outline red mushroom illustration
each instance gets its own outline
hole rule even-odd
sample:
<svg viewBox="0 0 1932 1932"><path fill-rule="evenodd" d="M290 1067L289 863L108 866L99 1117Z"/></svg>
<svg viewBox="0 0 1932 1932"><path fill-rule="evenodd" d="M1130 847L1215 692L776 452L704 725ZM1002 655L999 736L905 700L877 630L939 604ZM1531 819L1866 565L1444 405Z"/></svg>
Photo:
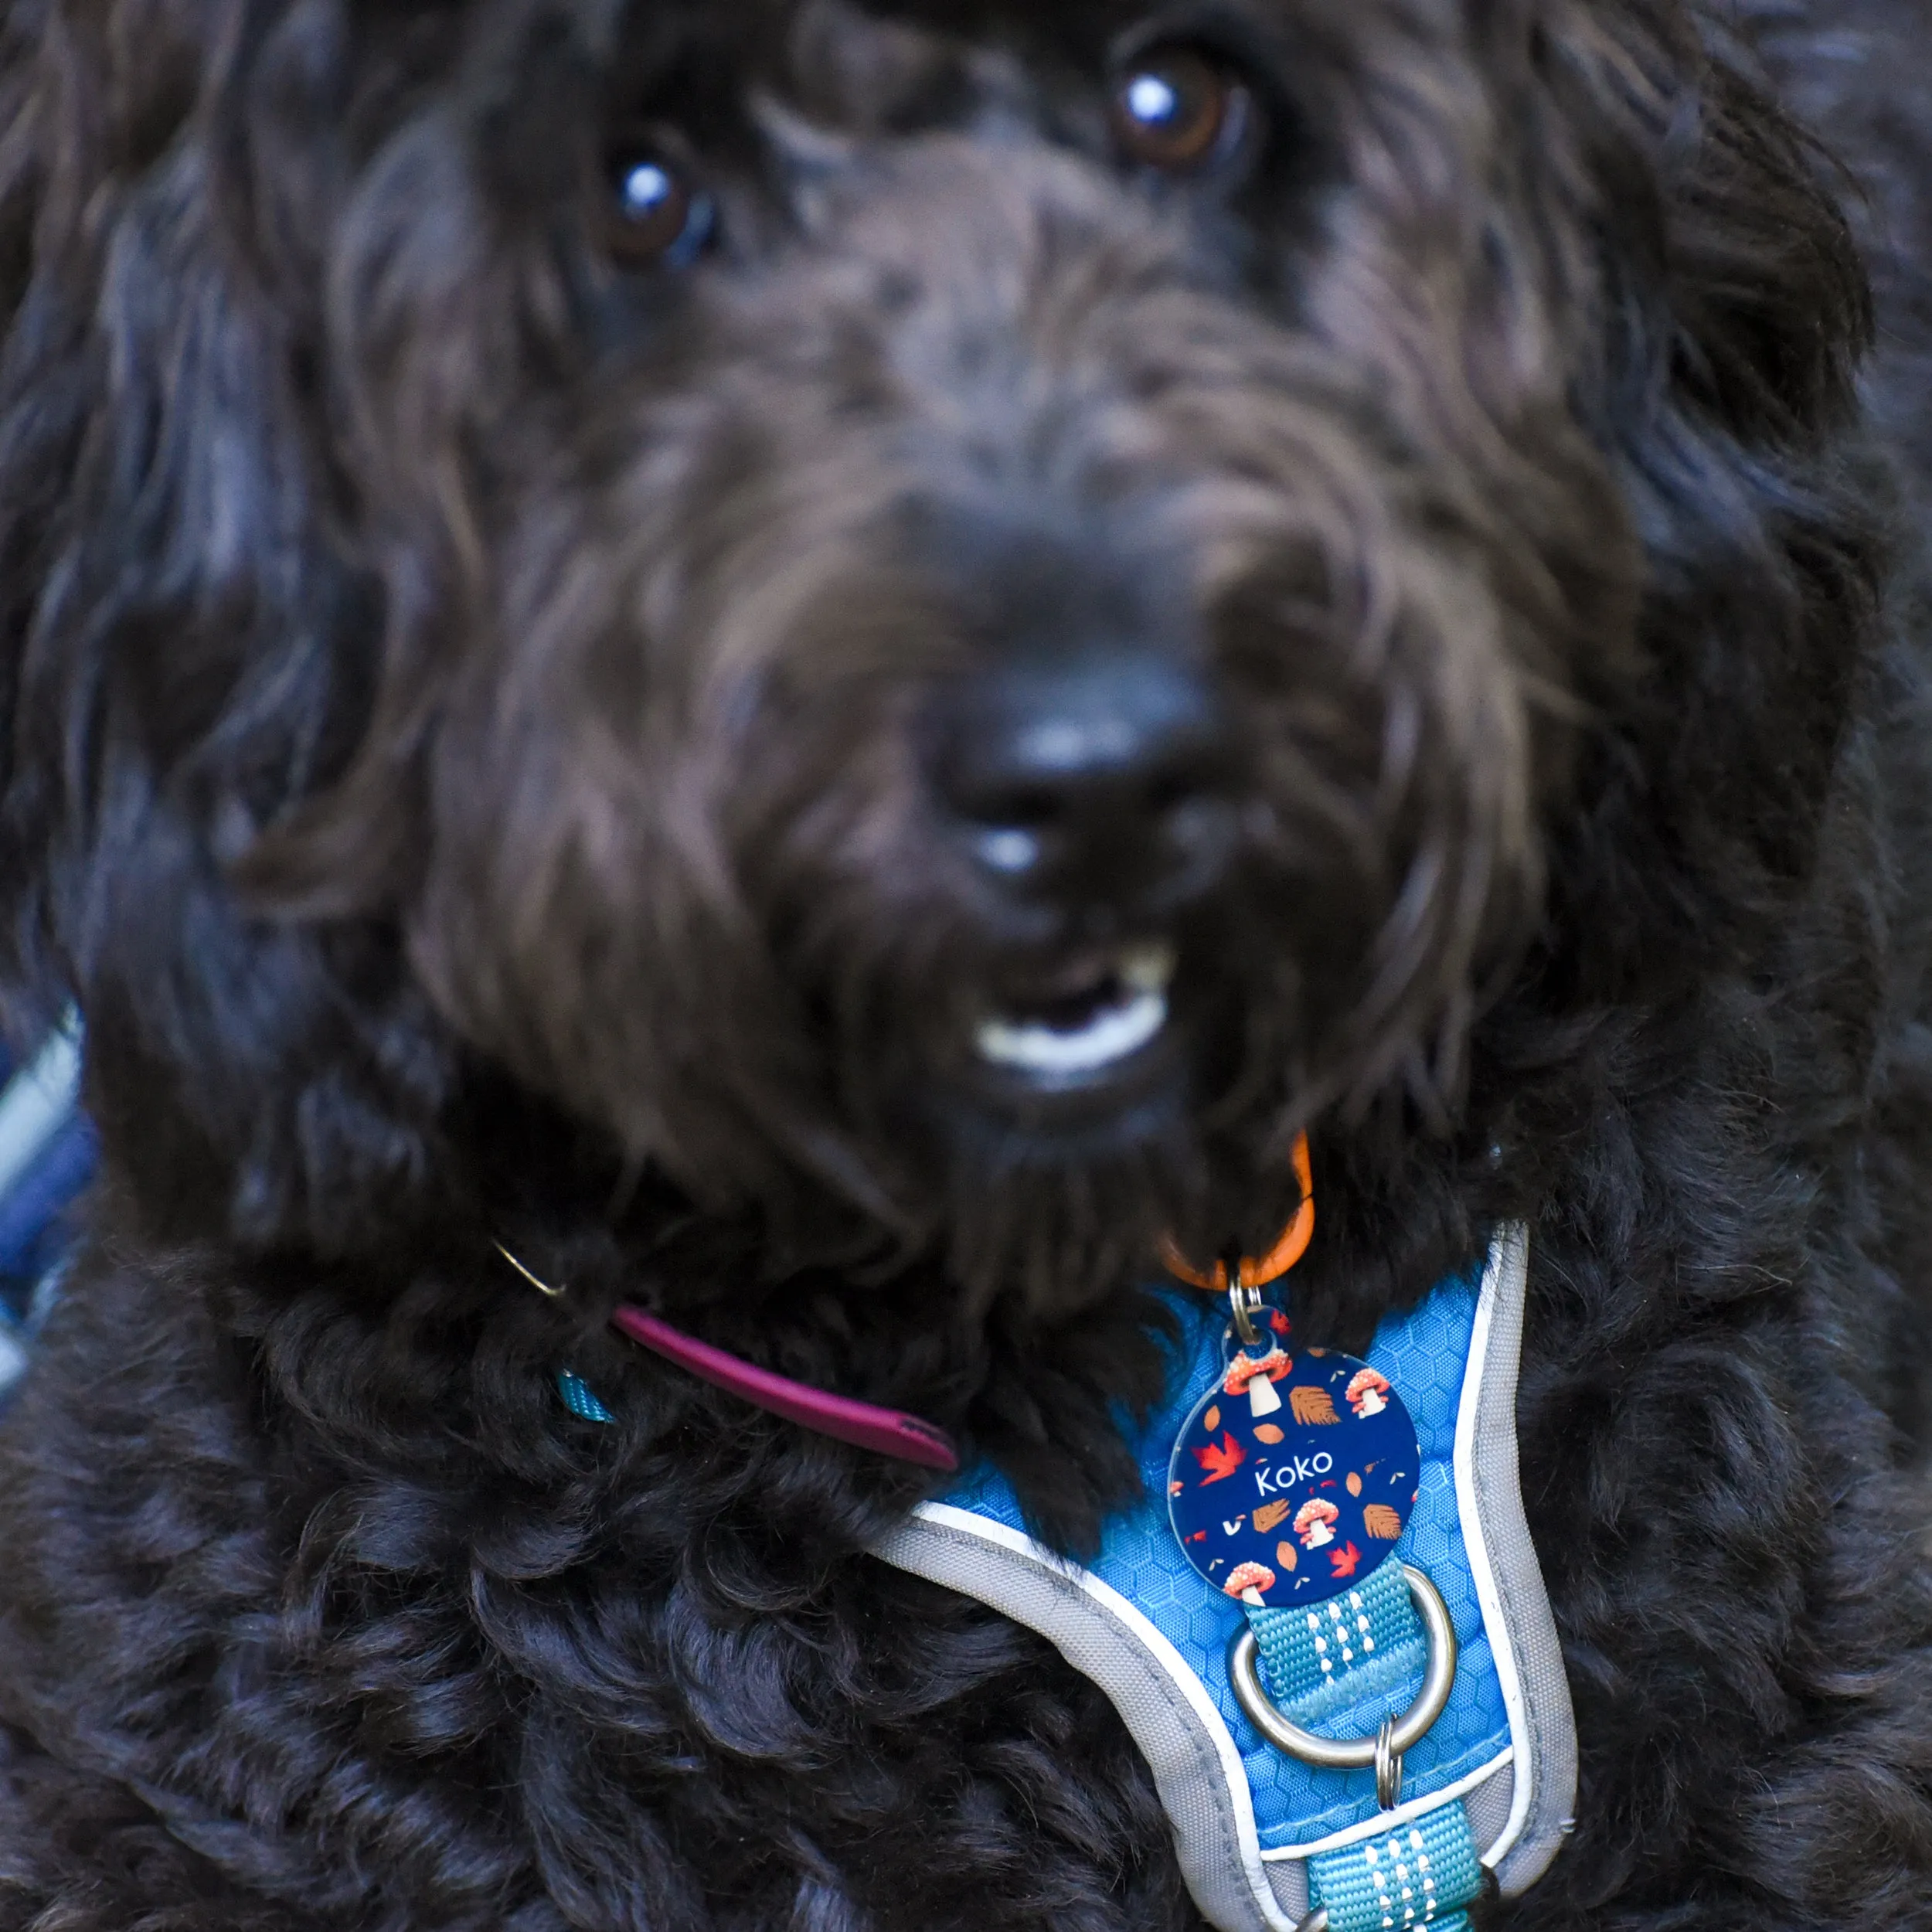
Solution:
<svg viewBox="0 0 1932 1932"><path fill-rule="evenodd" d="M1287 1374L1292 1367L1291 1359L1277 1346L1259 1358L1238 1352L1230 1364L1223 1385L1223 1393L1230 1396L1247 1393L1252 1416L1257 1418L1279 1410L1282 1404L1272 1385Z"/></svg>
<svg viewBox="0 0 1932 1932"><path fill-rule="evenodd" d="M1261 1563L1247 1560L1237 1565L1230 1573L1223 1586L1224 1592L1255 1607L1265 1607L1261 1593L1273 1587L1277 1580L1275 1573Z"/></svg>
<svg viewBox="0 0 1932 1932"><path fill-rule="evenodd" d="M1365 1418L1382 1413L1386 1408L1390 1386L1387 1379L1373 1369L1364 1366L1350 1380L1345 1392L1345 1398L1357 1417Z"/></svg>
<svg viewBox="0 0 1932 1932"><path fill-rule="evenodd" d="M1295 1516L1293 1528L1305 1548L1312 1551L1334 1541L1333 1525L1338 1520L1339 1512L1335 1505L1318 1497L1304 1503Z"/></svg>

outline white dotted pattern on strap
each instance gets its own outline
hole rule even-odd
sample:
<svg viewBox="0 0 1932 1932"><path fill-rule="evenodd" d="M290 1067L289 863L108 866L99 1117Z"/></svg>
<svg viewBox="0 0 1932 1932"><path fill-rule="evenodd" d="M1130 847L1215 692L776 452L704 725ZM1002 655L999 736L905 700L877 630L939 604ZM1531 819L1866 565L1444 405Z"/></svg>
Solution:
<svg viewBox="0 0 1932 1932"><path fill-rule="evenodd" d="M1394 1841L1384 1850L1372 1843L1363 1847L1365 1866L1375 1887L1383 1927L1389 1931L1433 1920L1438 1903L1431 1862L1422 1833L1412 1825L1408 1835L1407 1858L1394 1849ZM1419 1910L1415 1893L1419 1886L1422 1895Z"/></svg>

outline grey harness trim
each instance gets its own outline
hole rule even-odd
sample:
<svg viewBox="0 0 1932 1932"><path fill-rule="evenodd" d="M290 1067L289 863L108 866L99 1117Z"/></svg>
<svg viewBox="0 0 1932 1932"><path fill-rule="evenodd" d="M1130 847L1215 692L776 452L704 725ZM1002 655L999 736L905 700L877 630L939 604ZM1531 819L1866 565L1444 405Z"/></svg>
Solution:
<svg viewBox="0 0 1932 1932"><path fill-rule="evenodd" d="M1240 1752L1213 1699L1178 1651L1141 1612L1109 1584L1007 1526L948 1504L926 1504L873 1548L881 1560L969 1596L1039 1632L1109 1696L1148 1765L1172 1825L1182 1872L1196 1905L1219 1932L1292 1932L1308 1908L1305 1859L1461 1798L1483 1858L1508 1896L1522 1893L1543 1873L1570 1828L1577 1768L1573 1719L1556 1632L1522 1509L1515 1411L1526 1286L1527 1233L1513 1224L1496 1235L1483 1277L1458 1415L1454 1455L1458 1515L1509 1721L1510 1747L1462 1781L1321 1840L1263 1852Z"/></svg>

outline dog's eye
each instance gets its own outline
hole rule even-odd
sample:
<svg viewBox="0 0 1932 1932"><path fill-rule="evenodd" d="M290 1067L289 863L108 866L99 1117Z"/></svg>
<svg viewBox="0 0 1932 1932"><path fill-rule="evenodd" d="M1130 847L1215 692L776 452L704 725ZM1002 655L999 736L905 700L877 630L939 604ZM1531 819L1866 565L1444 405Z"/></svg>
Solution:
<svg viewBox="0 0 1932 1932"><path fill-rule="evenodd" d="M684 267L696 260L711 239L716 226L716 209L711 197L694 182L689 168L658 149L622 150L611 158L608 173L611 199L606 230L611 253L625 266L640 267L658 264Z"/></svg>
<svg viewBox="0 0 1932 1932"><path fill-rule="evenodd" d="M1224 63L1193 47L1170 45L1155 48L1134 59L1118 77L1111 106L1115 141L1126 158L1171 172L1192 169L1225 155L1240 135L1248 106L1247 93Z"/></svg>

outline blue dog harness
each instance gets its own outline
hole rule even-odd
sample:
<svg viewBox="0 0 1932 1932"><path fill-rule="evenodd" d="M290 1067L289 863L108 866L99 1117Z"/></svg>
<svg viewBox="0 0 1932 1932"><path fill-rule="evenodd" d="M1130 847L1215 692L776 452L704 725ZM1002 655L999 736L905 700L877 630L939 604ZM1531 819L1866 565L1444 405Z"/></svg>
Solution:
<svg viewBox="0 0 1932 1932"><path fill-rule="evenodd" d="M1573 1722L1556 1631L1522 1506L1514 1415L1528 1257L1526 1232L1501 1230L1480 1273L1445 1280L1417 1308L1383 1321L1358 1381L1393 1391L1413 1422L1422 1458L1407 1522L1335 1547L1335 1508L1305 1504L1304 1556L1284 1506L1264 1517L1300 1583L1325 1559L1321 1600L1264 1607L1209 1580L1183 1553L1169 1516L1170 1453L1224 1372L1222 1310L1182 1291L1173 1294L1185 1339L1163 1405L1139 1439L1144 1501L1107 1526L1101 1554L1090 1569L1073 1564L1032 1539L1005 1478L980 1467L876 1546L883 1560L972 1597L1046 1637L1112 1701L1152 1770L1192 1896L1218 1932L1381 1932L1422 1925L1463 1932L1487 1867L1509 1896L1541 1876L1570 1828L1577 1767ZM1265 1702L1314 1740L1381 1740L1379 1768L1327 1769L1270 1741L1245 1712L1230 1675L1230 1645L1251 1628ZM1454 1675L1444 1707L1423 1736L1392 1764L1389 1742L1427 1674L1430 1642L1415 1607L1432 1585L1454 1628ZM1258 1498L1230 1480L1229 1511ZM1321 1422L1341 1420L1307 1389Z"/></svg>

